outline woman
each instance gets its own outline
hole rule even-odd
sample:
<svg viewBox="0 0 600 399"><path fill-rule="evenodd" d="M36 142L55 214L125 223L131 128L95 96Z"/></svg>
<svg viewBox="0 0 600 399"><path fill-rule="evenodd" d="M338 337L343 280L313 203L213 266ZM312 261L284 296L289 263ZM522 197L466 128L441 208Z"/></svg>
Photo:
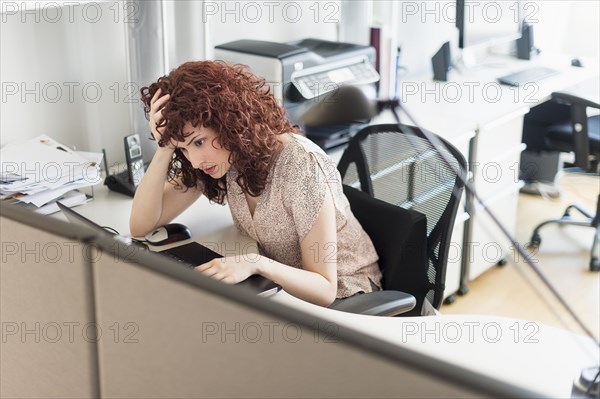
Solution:
<svg viewBox="0 0 600 399"><path fill-rule="evenodd" d="M277 104L264 81L247 72L242 66L233 66L217 61L187 62L141 91L152 134L159 146L148 169L135 194L130 222L131 235L143 236L156 227L168 223L203 195L220 204L228 202L236 227L257 241L261 255L245 261L242 257L225 257L197 266L198 271L227 283L238 283L253 274L259 274L281 285L284 290L301 299L327 307L335 300L379 288L381 276L377 263L378 258L371 241L351 212L342 190L340 177L332 161L312 142L296 134L296 128L286 119L284 110Z"/></svg>

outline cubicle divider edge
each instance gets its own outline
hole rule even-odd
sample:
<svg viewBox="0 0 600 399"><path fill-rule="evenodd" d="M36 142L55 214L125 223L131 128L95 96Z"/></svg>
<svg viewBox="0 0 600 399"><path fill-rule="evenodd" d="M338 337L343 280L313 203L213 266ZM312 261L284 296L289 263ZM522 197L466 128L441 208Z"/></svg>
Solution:
<svg viewBox="0 0 600 399"><path fill-rule="evenodd" d="M78 392L90 397L145 397L252 396L268 397L301 396L328 397L353 396L426 397L479 397L484 396L537 397L535 393L418 353L405 346L395 345L341 325L325 329L332 322L255 295L239 287L225 285L144 250L133 254L127 245L108 237L89 237L88 233L54 218L44 217L10 205L0 204L0 216L11 223L2 223L2 245L18 229L31 233L27 235L33 244L43 234L54 235L57 240L76 240L93 246L94 250L110 256L88 257L82 267L92 269L93 283L83 273L81 279L85 285L82 295L92 293L93 299L88 301L85 319L104 329L106 335L95 341L96 347L86 358L91 365L88 387ZM16 391L33 375L44 372L53 378L54 370L42 369L35 358L19 359L17 364L7 364L2 356L2 396L39 396L50 391L64 397L68 396L65 381L48 378L41 387L31 380L29 392ZM297 339L275 334L272 341L255 342L252 337L228 338L209 341L205 327L216 327L229 322L239 322L254 326L292 325L306 333ZM23 257L2 255L2 272L10 270L13 277L29 263ZM31 290L63 290L65 287L46 287L42 281L20 281L20 289L34 296L40 294ZM140 335L137 342L126 343L124 335L133 331L121 323L133 315ZM10 296L11 289L1 291L3 310L18 306ZM5 340L3 328L3 349L27 344L22 342ZM169 323L169 330L161 328L161 319ZM59 270L62 274L78 272L67 268ZM72 297L74 304L86 300ZM52 308L55 304L48 302L42 305ZM115 329L122 334L115 340ZM8 224L13 231L4 231ZM48 351L39 346L37 351Z"/></svg>

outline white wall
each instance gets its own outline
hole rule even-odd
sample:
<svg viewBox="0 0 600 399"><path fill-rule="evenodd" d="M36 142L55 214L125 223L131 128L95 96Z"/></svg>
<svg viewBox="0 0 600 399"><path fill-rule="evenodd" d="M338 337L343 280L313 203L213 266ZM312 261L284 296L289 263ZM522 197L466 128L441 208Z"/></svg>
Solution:
<svg viewBox="0 0 600 399"><path fill-rule="evenodd" d="M455 0L423 1L398 1L398 16L393 20L397 25L396 33L398 44L401 48L401 65L407 69L404 73L405 78L431 72L431 58L446 41L450 41L453 58L456 58L458 49L458 32L455 26L455 17L456 13Z"/></svg>
<svg viewBox="0 0 600 399"><path fill-rule="evenodd" d="M205 2L201 0L188 0L184 1L167 1L164 8L165 14L167 62L167 69L170 70L178 66L187 61L196 60L200 60L205 58L205 27L202 21L202 16Z"/></svg>
<svg viewBox="0 0 600 399"><path fill-rule="evenodd" d="M534 27L534 44L544 52L564 54L574 57L580 57L584 59L597 61L600 53L600 2L596 0L573 0L569 1L544 0L531 3L529 7L529 13L535 21L530 22Z"/></svg>
<svg viewBox="0 0 600 399"><path fill-rule="evenodd" d="M11 141L46 134L66 144L80 149L99 151L106 147L110 162L125 158L122 141L117 142L113 137L123 137L129 129L129 109L125 97L127 93L124 86L127 80L123 16L113 3L96 3L87 6L49 7L18 13L3 13L0 34L0 61L2 88L0 132L0 145Z"/></svg>

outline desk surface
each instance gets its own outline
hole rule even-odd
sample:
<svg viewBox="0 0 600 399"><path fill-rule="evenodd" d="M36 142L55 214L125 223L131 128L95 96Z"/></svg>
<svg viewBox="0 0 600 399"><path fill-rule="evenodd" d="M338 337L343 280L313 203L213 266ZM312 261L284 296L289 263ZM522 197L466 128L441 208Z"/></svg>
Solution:
<svg viewBox="0 0 600 399"><path fill-rule="evenodd" d="M491 56L479 65L459 72L455 70L447 82L435 82L428 76L418 77L400 82L400 99L409 112L418 118L420 125L449 140L468 131L476 130L507 116L527 113L530 108L549 99L552 92L563 90L579 83L598 76L598 69L591 65L583 68L570 66L570 59L555 56L538 57L531 61L526 61L504 56ZM558 70L559 74L517 88L497 83L496 78L514 72L530 68L537 65L542 65ZM391 121L390 115L378 119L379 124ZM405 115L404 122L408 123Z"/></svg>
<svg viewBox="0 0 600 399"><path fill-rule="evenodd" d="M331 320L333 329L337 325L342 325L404 347L538 392L544 397L569 397L573 380L584 367L596 365L600 358L599 347L588 339L557 328L515 319L476 315L464 315L399 318L390 318L358 315L341 312L310 304L291 296L285 292L281 292L267 299ZM209 203L203 197L176 219L190 228L196 240L205 244L215 245L227 253L251 251L256 248L251 239L240 234L233 225L228 207ZM76 208L78 212L98 223L112 227L124 234L128 233L128 223L131 199L120 194L110 192L103 186L97 186L94 191L95 199L89 203ZM65 217L59 213L56 217Z"/></svg>

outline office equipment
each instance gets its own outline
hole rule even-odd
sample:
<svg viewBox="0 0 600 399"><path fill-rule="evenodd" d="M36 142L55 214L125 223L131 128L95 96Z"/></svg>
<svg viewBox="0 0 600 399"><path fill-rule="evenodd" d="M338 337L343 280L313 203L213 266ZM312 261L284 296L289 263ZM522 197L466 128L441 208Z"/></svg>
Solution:
<svg viewBox="0 0 600 399"><path fill-rule="evenodd" d="M189 229L185 226L181 224L177 223L172 223L156 228L145 236L145 240L149 243L153 245L160 246L184 240L191 239L191 233Z"/></svg>
<svg viewBox="0 0 600 399"><path fill-rule="evenodd" d="M143 158L142 148L139 134L134 134L124 137L124 145L126 157L126 170L111 174L110 175L106 154L103 149L106 177L104 183L109 189L131 197L135 195L136 189L144 175L145 169Z"/></svg>
<svg viewBox="0 0 600 399"><path fill-rule="evenodd" d="M376 291L366 294L356 295L334 303L329 308L347 312L380 316L395 316L409 312L414 309L417 302L415 296L421 298L421 305L427 292L426 283L427 256L426 229L426 217L418 212L402 208L377 199L368 194L349 186L343 185L344 193L348 199L352 212L372 241L379 257L378 264L382 273L382 291ZM420 307L413 314L420 315Z"/></svg>
<svg viewBox="0 0 600 399"><path fill-rule="evenodd" d="M433 79L437 81L448 81L448 73L451 69L451 65L452 63L451 59L450 44L449 42L445 42L431 59L432 63L433 75Z"/></svg>
<svg viewBox="0 0 600 399"><path fill-rule="evenodd" d="M521 87L529 83L533 83L559 74L559 71L554 69L542 66L535 66L527 69L522 70L503 76L502 76L497 79L499 83L504 84L511 86Z"/></svg>
<svg viewBox="0 0 600 399"><path fill-rule="evenodd" d="M128 175L128 180L134 187L138 186L145 172L142 150L139 133L124 137L124 142Z"/></svg>
<svg viewBox="0 0 600 399"><path fill-rule="evenodd" d="M517 59L530 60L533 54L537 54L538 52L534 45L534 41L533 26L527 23L523 23L521 31L521 37L516 40L517 52Z"/></svg>
<svg viewBox="0 0 600 399"><path fill-rule="evenodd" d="M546 142L549 148L562 152L575 152L575 165L583 170L598 174L598 163L600 159L600 114L588 117L586 111L588 107L600 109L600 102L598 90L598 78L583 83L566 91L553 93L553 99L570 105L570 118L564 122L549 126L546 132ZM600 195L597 202L595 215L575 204L568 206L560 219L546 221L538 225L533 231L530 241L532 247L537 248L541 243L540 229L549 224L583 226L595 229L595 233L592 245L589 267L591 271L600 271L600 229L599 225L600 205ZM571 210L577 210L584 218L576 218L571 215Z"/></svg>
<svg viewBox="0 0 600 399"><path fill-rule="evenodd" d="M270 86L274 96L285 108L292 123L299 123L298 115L304 103L318 100L320 96L330 92L341 85L373 86L379 79L379 75L375 69L375 51L373 47L341 42L333 42L316 39L304 39L298 41L283 43L253 40L240 40L215 46L215 58L235 63L239 63L249 66L253 73L266 79ZM328 149L347 141L359 129L353 129L349 123L324 130L311 127L305 129L305 134L323 148Z"/></svg>
<svg viewBox="0 0 600 399"><path fill-rule="evenodd" d="M466 160L455 147L440 138L446 156L451 159L451 166L446 166L443 162L441 156L420 132L404 125L387 124L383 125L372 125L364 129L353 138L343 155L338 166L344 184L358 188L373 197L394 205L419 212L427 217L427 225L425 235L426 245L413 242L407 251L416 251L415 256L421 250L427 250L425 259L416 258L396 272L398 277L393 289L413 294L417 298L416 314L420 314L426 301L436 308L440 307L444 297L445 275L451 236L463 189L462 179L466 179Z"/></svg>
<svg viewBox="0 0 600 399"><path fill-rule="evenodd" d="M71 209L57 202L59 207L68 219L70 223L82 227L92 236L116 238L120 242L124 243L130 246L130 250L122 253L126 260L135 261L138 255L143 252L150 252L146 246L139 243L123 237L109 231ZM184 266L192 269L201 264L208 262L213 259L222 257L223 256L196 242L188 242L188 243L175 247L170 248L154 253L162 257L177 261ZM262 296L268 296L276 293L280 286L269 280L259 275L254 275L236 285L247 287Z"/></svg>
<svg viewBox="0 0 600 399"><path fill-rule="evenodd" d="M456 0L456 26L459 32L459 47L463 49L477 47L488 47L518 39L521 35L521 22L523 18L521 1L517 0L508 2L486 0L482 1Z"/></svg>

